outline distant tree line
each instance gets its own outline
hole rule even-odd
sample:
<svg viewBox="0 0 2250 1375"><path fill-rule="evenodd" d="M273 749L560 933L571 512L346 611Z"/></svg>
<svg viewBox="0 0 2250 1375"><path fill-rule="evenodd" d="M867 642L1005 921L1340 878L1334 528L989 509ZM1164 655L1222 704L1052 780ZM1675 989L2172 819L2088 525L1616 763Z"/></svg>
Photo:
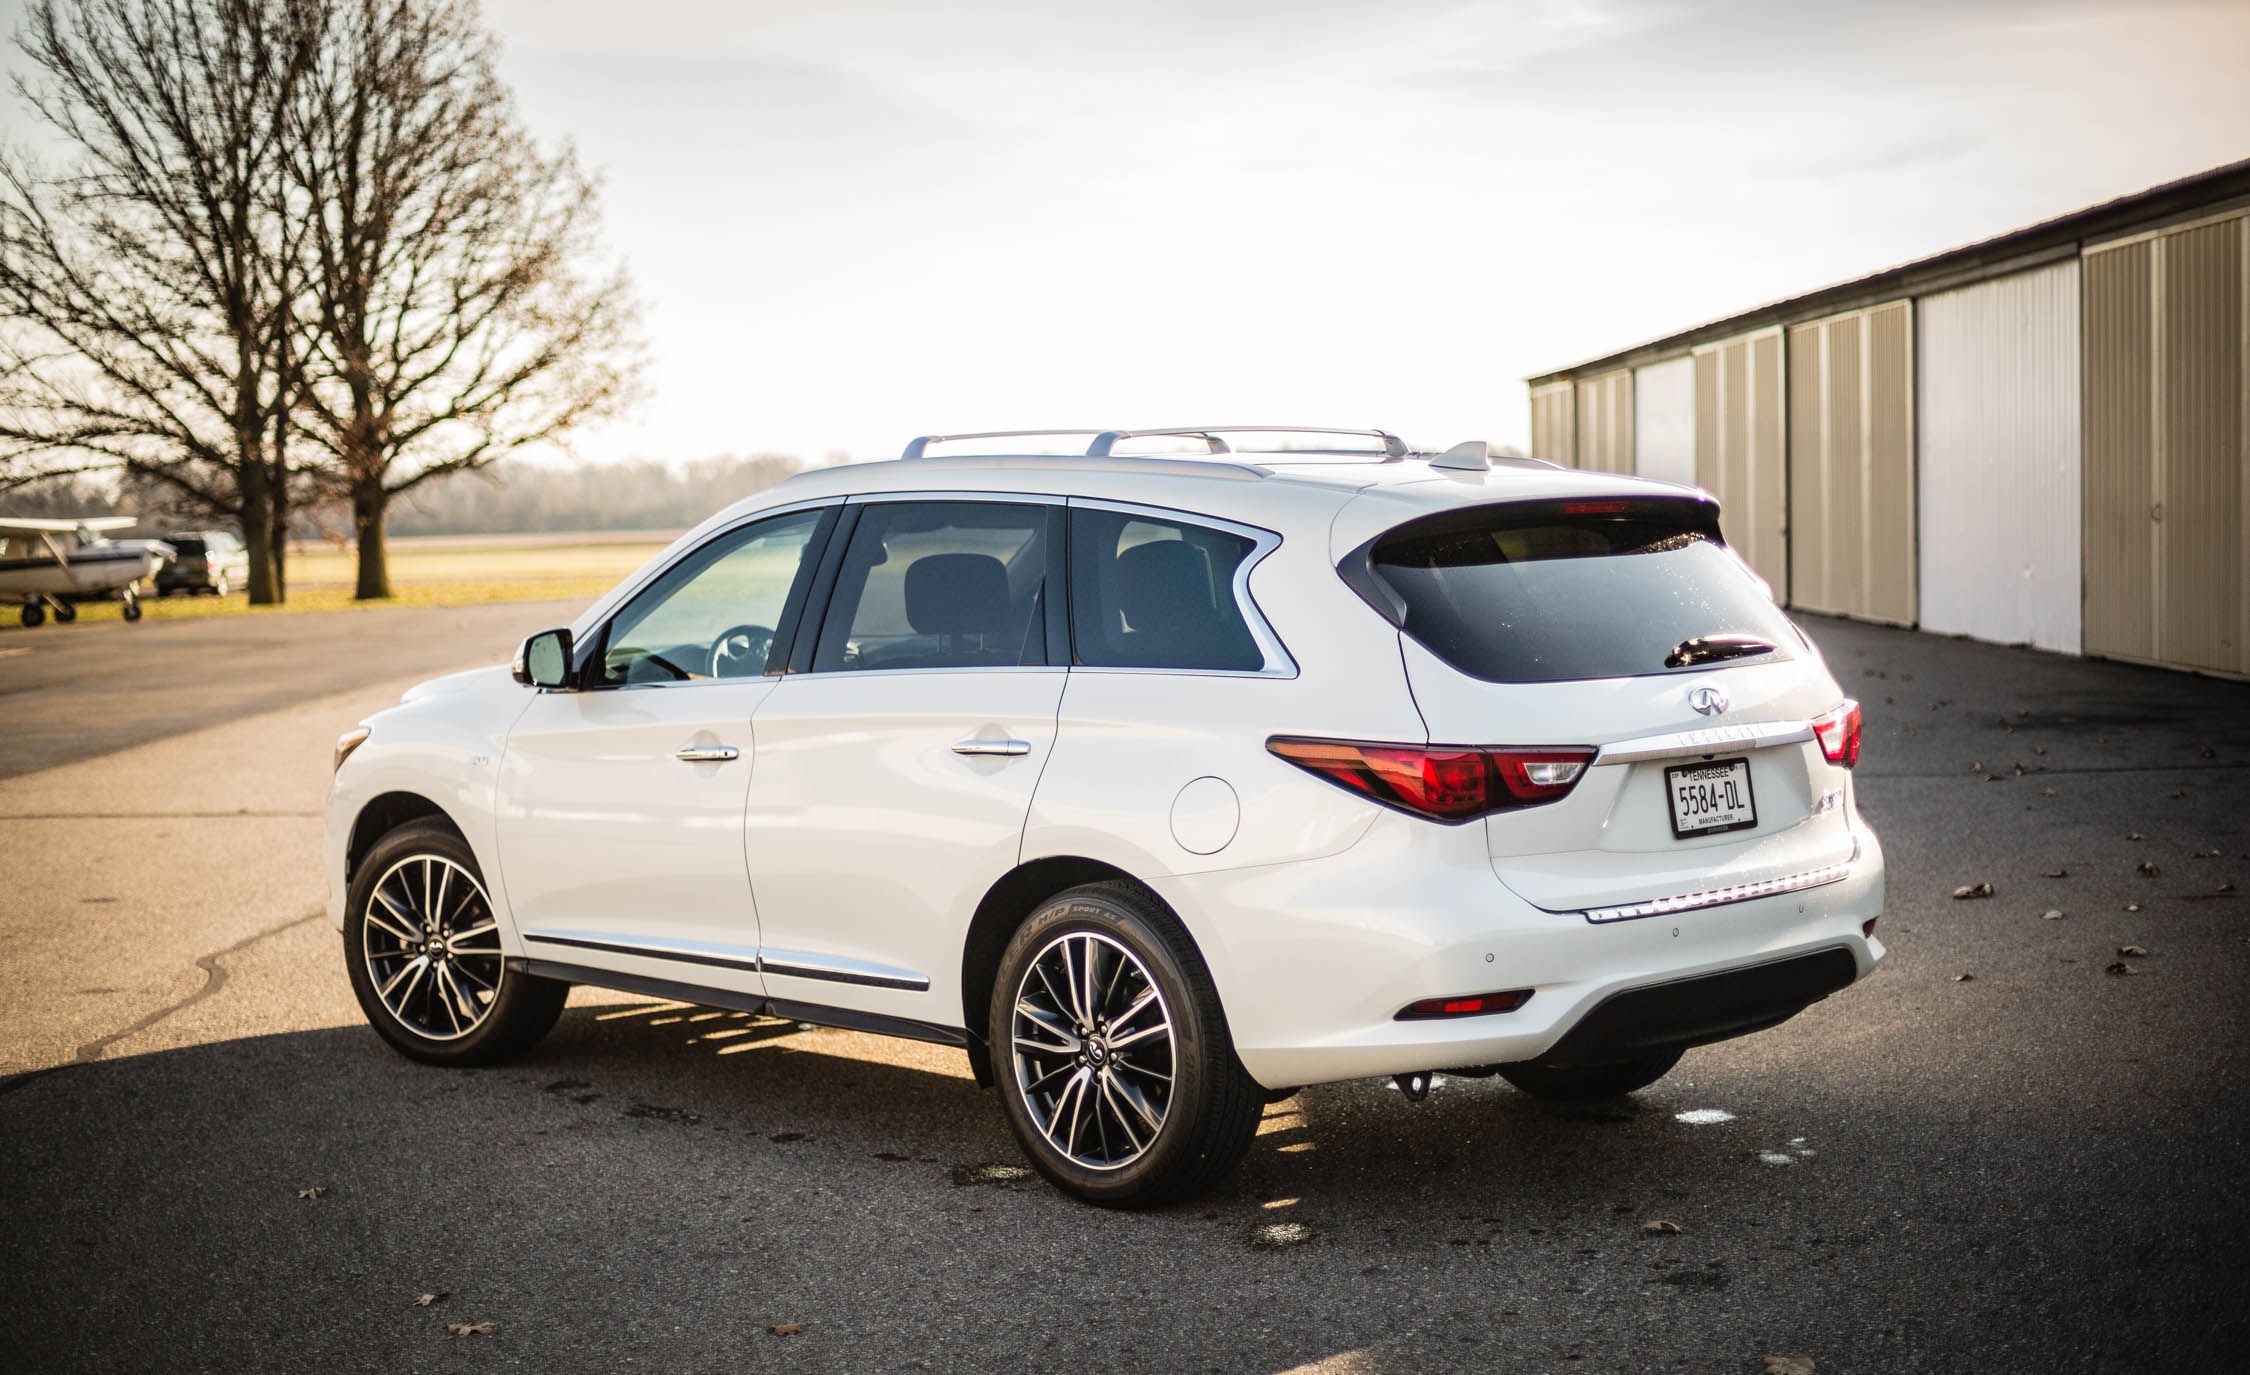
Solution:
<svg viewBox="0 0 2250 1375"><path fill-rule="evenodd" d="M777 455L711 457L682 463L639 460L610 463L500 461L477 471L444 475L417 488L392 506L389 530L398 535L417 535L636 530L676 531L695 524L724 504L772 486L807 466L796 458ZM138 534L203 527L208 519L191 506L181 506L169 491L125 473L59 474L0 494L0 508L13 515L62 518L114 512L139 516ZM329 506L296 509L288 533L298 539L349 537L353 526L350 507Z"/></svg>
<svg viewBox="0 0 2250 1375"><path fill-rule="evenodd" d="M343 512L358 550L358 596L389 596L384 536L393 502L525 450L557 445L586 423L614 415L634 396L640 361L627 282L599 253L596 187L567 148L548 155L531 141L495 68L496 46L469 0L30 0L18 39L27 69L15 92L64 159L48 167L15 146L0 151L0 494L36 479L111 472L142 509L239 527L250 555L250 600L283 600L288 533Z"/></svg>

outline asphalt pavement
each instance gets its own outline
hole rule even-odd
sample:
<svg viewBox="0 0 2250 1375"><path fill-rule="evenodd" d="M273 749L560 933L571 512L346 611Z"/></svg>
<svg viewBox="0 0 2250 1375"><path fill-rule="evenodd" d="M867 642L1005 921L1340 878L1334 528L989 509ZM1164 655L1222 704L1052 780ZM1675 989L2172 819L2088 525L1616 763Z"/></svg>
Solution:
<svg viewBox="0 0 2250 1375"><path fill-rule="evenodd" d="M83 667L21 688L26 655L0 664L0 1178L0 1368L27 1370L1762 1371L1764 1356L1809 1356L1818 1371L2222 1371L2250 1362L2250 1027L2250 686L1821 620L1807 622L1869 714L1860 795L1889 853L1888 963L1873 977L1771 1032L1692 1052L1672 1076L1629 1100L1569 1111L1542 1107L1495 1080L1445 1080L1418 1106L1380 1082L1317 1086L1273 1107L1243 1169L1205 1200L1145 1214L1100 1212L1028 1177L995 1104L954 1051L584 990L535 1054L504 1069L439 1072L395 1057L360 1022L321 903L317 812L332 736L421 673L492 658L556 613L517 606L425 641L447 613L290 616L324 647L260 660L260 693L178 716L150 665L157 627L85 627ZM166 662L169 675L226 675L244 662L228 630ZM27 699L55 744L35 759L16 742Z"/></svg>

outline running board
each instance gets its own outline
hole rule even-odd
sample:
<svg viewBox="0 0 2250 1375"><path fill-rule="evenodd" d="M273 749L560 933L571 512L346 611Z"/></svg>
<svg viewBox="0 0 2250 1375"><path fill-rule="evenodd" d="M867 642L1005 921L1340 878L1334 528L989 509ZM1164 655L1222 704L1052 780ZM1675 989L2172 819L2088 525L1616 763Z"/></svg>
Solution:
<svg viewBox="0 0 2250 1375"><path fill-rule="evenodd" d="M509 957L508 967L531 976L714 1007L957 1047L968 1046L966 1031L912 1019L809 1003L527 957Z"/></svg>

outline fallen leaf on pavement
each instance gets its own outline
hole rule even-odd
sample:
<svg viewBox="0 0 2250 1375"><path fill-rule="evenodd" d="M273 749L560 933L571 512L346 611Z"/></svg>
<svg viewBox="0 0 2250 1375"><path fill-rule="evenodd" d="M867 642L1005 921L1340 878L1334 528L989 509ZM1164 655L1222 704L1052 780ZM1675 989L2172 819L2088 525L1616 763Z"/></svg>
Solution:
<svg viewBox="0 0 2250 1375"><path fill-rule="evenodd" d="M2067 868L2063 867L2059 867L2051 871L2042 871L2042 876L2048 878L2060 878L2067 877Z"/></svg>
<svg viewBox="0 0 2250 1375"><path fill-rule="evenodd" d="M1815 1367L1813 1359L1809 1356L1787 1355L1767 1355L1762 1358L1765 1375L1814 1375Z"/></svg>
<svg viewBox="0 0 2250 1375"><path fill-rule="evenodd" d="M325 1196L330 1190L325 1186L313 1186L297 1190L298 1199L316 1200Z"/></svg>
<svg viewBox="0 0 2250 1375"><path fill-rule="evenodd" d="M786 1337L798 1335L804 1331L803 1324L791 1322L771 1324L768 1330L771 1335Z"/></svg>
<svg viewBox="0 0 2250 1375"><path fill-rule="evenodd" d="M452 1322L445 1325L449 1335L461 1337L488 1335L493 1333L496 1324L489 1321L482 1322Z"/></svg>
<svg viewBox="0 0 2250 1375"><path fill-rule="evenodd" d="M2042 919L2049 921L2063 919L2066 913L2059 909L2050 909L2042 913Z"/></svg>
<svg viewBox="0 0 2250 1375"><path fill-rule="evenodd" d="M2127 903L2123 910L2128 913L2137 913L2142 910L2140 904L2134 903Z"/></svg>
<svg viewBox="0 0 2250 1375"><path fill-rule="evenodd" d="M450 1291L425 1292L416 1296L412 1305L419 1307L429 1307L450 1297Z"/></svg>
<svg viewBox="0 0 2250 1375"><path fill-rule="evenodd" d="M1984 764L1980 761L1974 761L1970 767L1970 771L1980 773L1984 771Z"/></svg>
<svg viewBox="0 0 2250 1375"><path fill-rule="evenodd" d="M1952 981L1958 983L1963 983L1975 980L1975 976L1970 973L1962 973L1953 976Z"/></svg>
<svg viewBox="0 0 2250 1375"><path fill-rule="evenodd" d="M2128 944L2117 948L2118 955L2130 958L2136 958L2145 957L2149 952L2143 947L2136 944Z"/></svg>
<svg viewBox="0 0 2250 1375"><path fill-rule="evenodd" d="M2132 965L2120 959L2105 967L2105 974L2116 976L2132 976L2138 972Z"/></svg>
<svg viewBox="0 0 2250 1375"><path fill-rule="evenodd" d="M2139 841L2145 838L2143 834L2137 831L2133 831L2128 833L2126 838L2130 841Z"/></svg>
<svg viewBox="0 0 2250 1375"><path fill-rule="evenodd" d="M1643 1223L1641 1230L1645 1233L1659 1235L1680 1235L1683 1231L1681 1225L1670 1220L1656 1219Z"/></svg>
<svg viewBox="0 0 2250 1375"><path fill-rule="evenodd" d="M2042 796L2051 797L2057 796L2057 791L2053 788L2042 788Z"/></svg>
<svg viewBox="0 0 2250 1375"><path fill-rule="evenodd" d="M2148 876L2156 876L2161 872L2159 866L2152 861L2143 860L2137 867L2137 873Z"/></svg>
<svg viewBox="0 0 2250 1375"><path fill-rule="evenodd" d="M1953 890L1952 897L1957 900L1968 899L1988 898L1994 895L1993 886L1988 882L1981 882L1971 885L1962 885Z"/></svg>

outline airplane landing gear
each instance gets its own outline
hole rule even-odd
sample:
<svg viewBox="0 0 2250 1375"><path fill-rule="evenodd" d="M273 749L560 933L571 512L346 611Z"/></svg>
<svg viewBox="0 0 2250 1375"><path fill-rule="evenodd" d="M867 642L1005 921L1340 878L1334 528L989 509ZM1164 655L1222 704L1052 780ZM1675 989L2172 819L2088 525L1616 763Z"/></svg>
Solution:
<svg viewBox="0 0 2250 1375"><path fill-rule="evenodd" d="M27 628L35 628L42 624L46 618L45 608L39 603L35 601L24 604L21 611L21 623Z"/></svg>
<svg viewBox="0 0 2250 1375"><path fill-rule="evenodd" d="M75 621L78 614L77 607L73 603L62 600L58 600L53 603L53 614L58 624L68 624Z"/></svg>
<svg viewBox="0 0 2250 1375"><path fill-rule="evenodd" d="M127 586L122 591L123 604L122 615L126 622L138 622L143 614L138 595L133 587Z"/></svg>

